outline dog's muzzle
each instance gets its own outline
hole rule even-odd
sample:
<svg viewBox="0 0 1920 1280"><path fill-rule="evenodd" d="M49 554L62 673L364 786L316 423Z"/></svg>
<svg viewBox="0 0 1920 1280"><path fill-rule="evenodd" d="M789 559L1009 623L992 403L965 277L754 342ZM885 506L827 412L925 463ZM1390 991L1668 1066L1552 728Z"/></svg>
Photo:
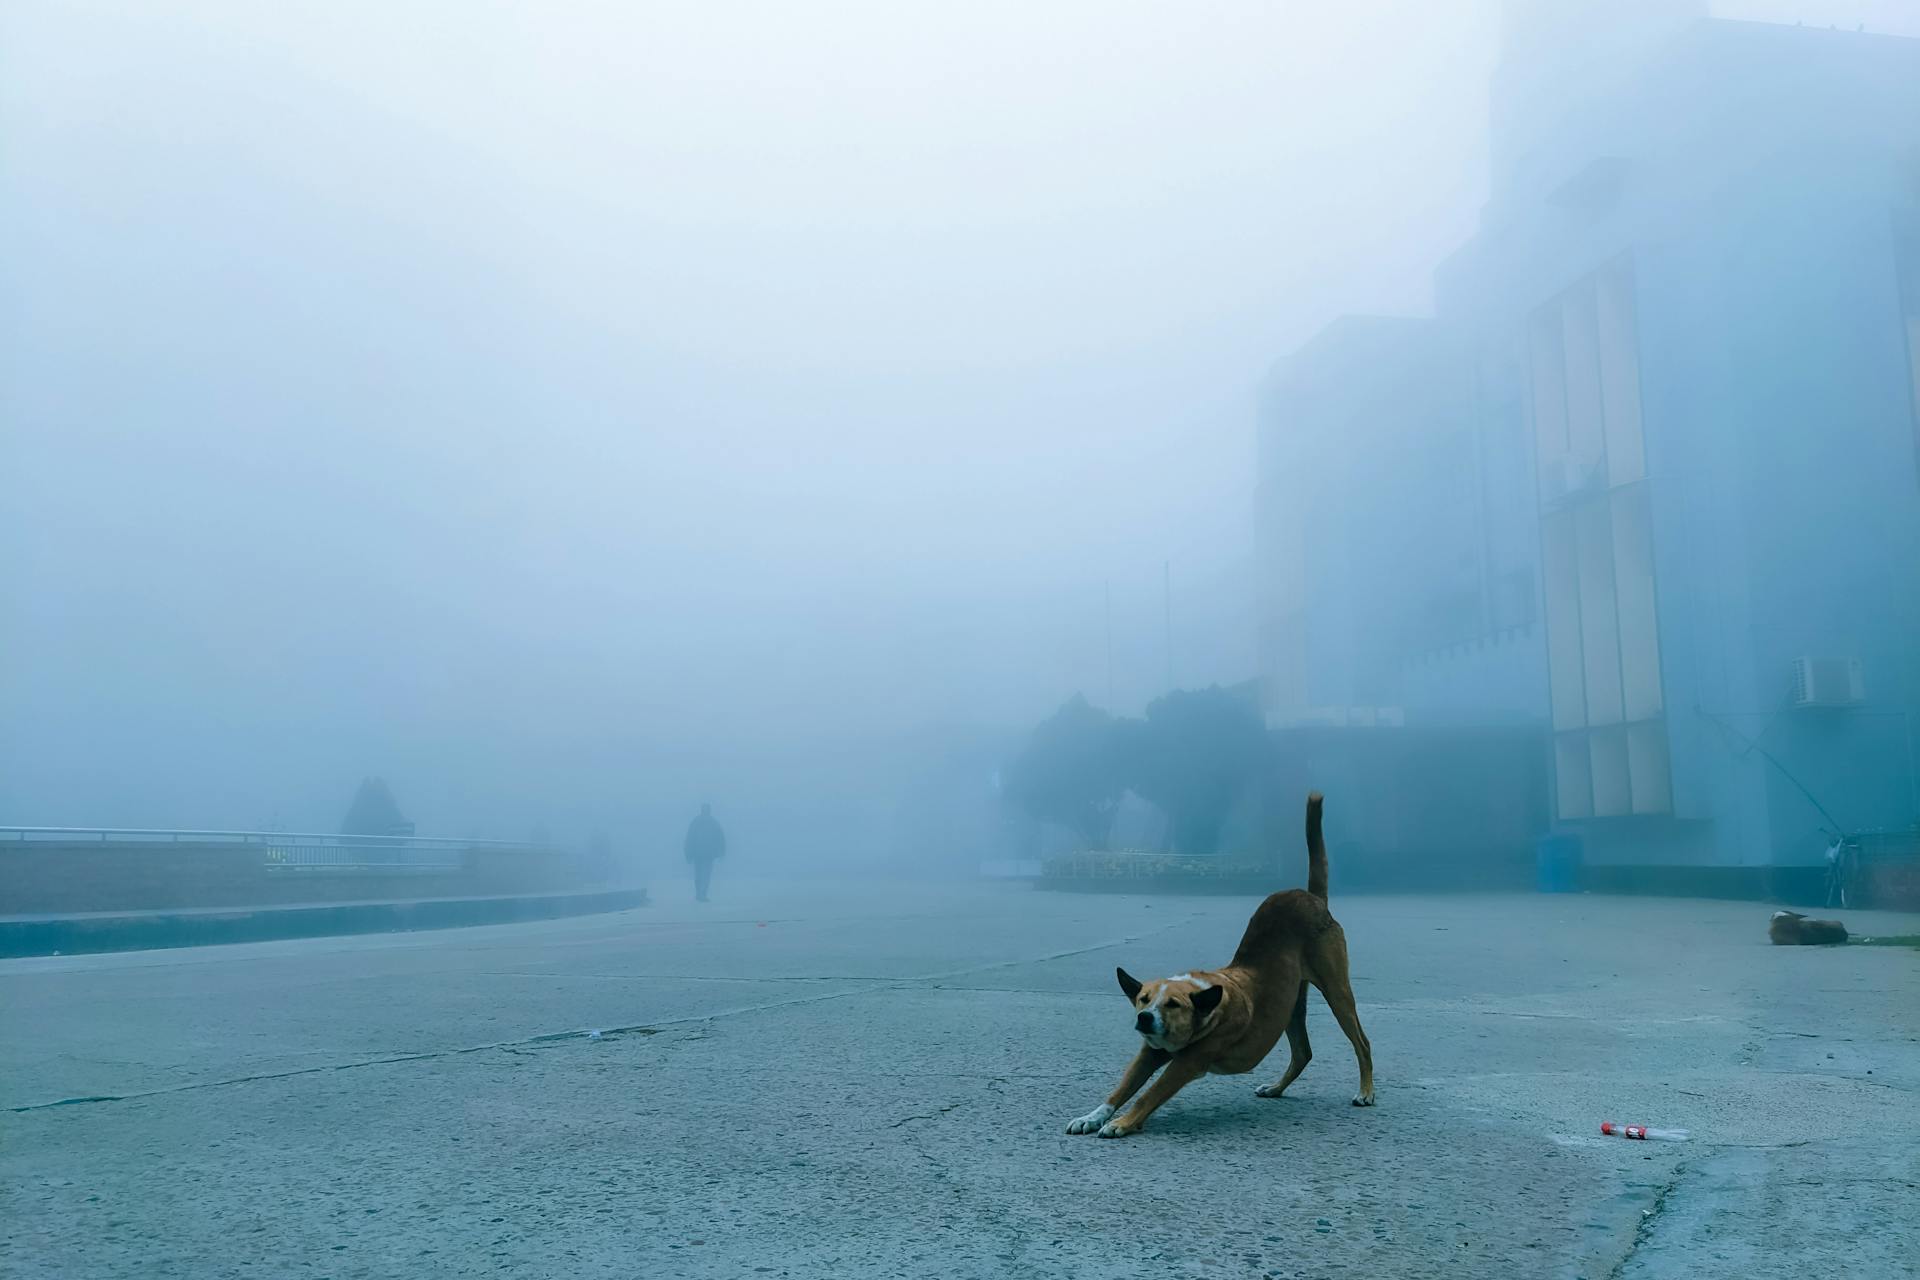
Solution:
<svg viewBox="0 0 1920 1280"><path fill-rule="evenodd" d="M1136 1016L1136 1030L1143 1035L1153 1035L1156 1031L1155 1019L1151 1011L1142 1011Z"/></svg>

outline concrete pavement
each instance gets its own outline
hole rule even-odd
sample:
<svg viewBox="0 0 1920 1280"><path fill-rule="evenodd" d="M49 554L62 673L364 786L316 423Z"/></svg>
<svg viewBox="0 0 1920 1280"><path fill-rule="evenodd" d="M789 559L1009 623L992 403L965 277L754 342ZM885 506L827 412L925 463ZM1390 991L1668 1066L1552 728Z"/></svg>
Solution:
<svg viewBox="0 0 1920 1280"><path fill-rule="evenodd" d="M1144 975L1225 962L1254 900L1055 896L1008 885L846 887L723 883L711 908L669 902L617 915L441 932L0 962L0 1273L23 1276L1589 1276L1906 1275L1920 1254L1920 953L1900 948L1771 949L1757 904L1578 897L1340 898L1334 904L1351 937L1356 990L1378 1064L1380 1106L1352 1109L1353 1057L1317 996L1309 1014L1316 1059L1284 1101L1251 1096L1278 1069L1197 1083L1124 1142L1066 1136L1063 1126L1107 1092L1134 1045L1113 965ZM1691 1128L1694 1141L1667 1146L1598 1137L1604 1118ZM1914 918L1853 915L1857 932L1920 933Z"/></svg>

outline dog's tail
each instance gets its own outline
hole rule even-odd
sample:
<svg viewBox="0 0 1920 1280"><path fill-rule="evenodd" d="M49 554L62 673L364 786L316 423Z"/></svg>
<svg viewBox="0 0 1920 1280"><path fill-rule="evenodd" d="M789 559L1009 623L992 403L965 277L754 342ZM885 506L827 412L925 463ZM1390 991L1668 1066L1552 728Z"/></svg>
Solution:
<svg viewBox="0 0 1920 1280"><path fill-rule="evenodd" d="M1316 791L1309 794L1306 810L1306 837L1309 855L1308 892L1324 902L1328 896L1328 861L1322 833L1322 816L1323 796Z"/></svg>

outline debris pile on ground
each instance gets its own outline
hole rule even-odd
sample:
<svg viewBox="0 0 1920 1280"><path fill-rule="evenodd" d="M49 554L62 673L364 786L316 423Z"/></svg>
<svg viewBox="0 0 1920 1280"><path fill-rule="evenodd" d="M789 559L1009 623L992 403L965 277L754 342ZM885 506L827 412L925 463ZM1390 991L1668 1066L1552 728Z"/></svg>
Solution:
<svg viewBox="0 0 1920 1280"><path fill-rule="evenodd" d="M1848 932L1842 923L1836 920L1811 919L1800 913L1782 910L1774 912L1769 925L1769 937L1774 945L1825 945L1848 942Z"/></svg>

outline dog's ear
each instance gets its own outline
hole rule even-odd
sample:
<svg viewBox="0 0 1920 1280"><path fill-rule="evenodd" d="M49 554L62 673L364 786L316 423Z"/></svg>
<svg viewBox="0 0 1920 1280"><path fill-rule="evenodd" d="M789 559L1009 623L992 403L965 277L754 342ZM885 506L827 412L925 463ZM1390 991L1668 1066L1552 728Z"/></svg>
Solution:
<svg viewBox="0 0 1920 1280"><path fill-rule="evenodd" d="M1130 1001L1136 998L1143 985L1140 981L1134 978L1123 969L1116 967L1116 973L1120 987Z"/></svg>
<svg viewBox="0 0 1920 1280"><path fill-rule="evenodd" d="M1224 988L1219 986L1211 986L1195 991L1192 996L1192 1003L1195 1013L1196 1019L1203 1019L1219 1007L1224 995Z"/></svg>

